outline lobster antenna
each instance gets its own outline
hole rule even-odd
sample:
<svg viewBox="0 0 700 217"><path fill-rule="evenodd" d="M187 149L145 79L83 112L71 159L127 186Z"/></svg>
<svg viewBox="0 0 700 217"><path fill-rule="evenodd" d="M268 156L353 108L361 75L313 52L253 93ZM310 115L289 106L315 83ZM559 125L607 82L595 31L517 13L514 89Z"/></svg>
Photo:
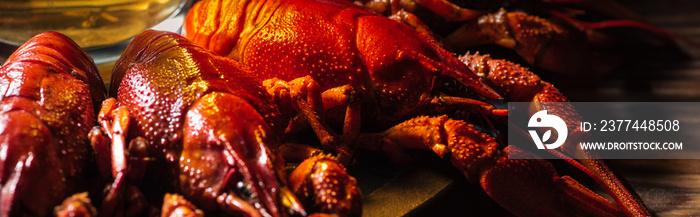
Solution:
<svg viewBox="0 0 700 217"><path fill-rule="evenodd" d="M575 19L564 14L560 12L551 10L549 13L554 16L565 20L568 22L583 26L587 28L596 29L601 29L621 27L628 27L640 29L661 36L665 38L676 39L682 41L682 42L698 49L700 49L700 42L695 41L688 38L669 31L653 25L638 21L626 20L614 20L598 22L588 22Z"/></svg>

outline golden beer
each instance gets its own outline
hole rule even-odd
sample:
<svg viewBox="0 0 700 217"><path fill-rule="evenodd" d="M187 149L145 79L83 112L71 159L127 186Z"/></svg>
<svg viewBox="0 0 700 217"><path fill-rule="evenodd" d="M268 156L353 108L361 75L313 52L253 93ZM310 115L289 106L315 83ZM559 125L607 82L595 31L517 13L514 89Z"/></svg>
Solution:
<svg viewBox="0 0 700 217"><path fill-rule="evenodd" d="M9 44L20 45L33 36L43 31L54 31L62 33L68 36L84 48L91 48L105 46L124 41L131 38L145 30L152 27L168 18L182 5L184 0L0 0L0 41Z"/></svg>

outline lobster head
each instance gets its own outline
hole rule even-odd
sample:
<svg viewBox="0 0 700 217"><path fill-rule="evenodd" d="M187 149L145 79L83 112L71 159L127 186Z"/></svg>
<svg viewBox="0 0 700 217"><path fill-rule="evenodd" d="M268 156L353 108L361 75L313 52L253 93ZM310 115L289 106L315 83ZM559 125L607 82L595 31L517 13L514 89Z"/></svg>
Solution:
<svg viewBox="0 0 700 217"><path fill-rule="evenodd" d="M323 91L339 87L351 86L350 96L364 101L363 117L377 116L385 122L395 124L408 117L423 114L436 93L440 92L435 84L443 79L451 79L466 87L481 99L497 99L501 96L484 83L451 53L439 47L433 39L409 26L376 14L349 1L336 0L242 1L228 0L210 0L199 2L191 9L185 21L184 33L187 38L219 55L237 60L256 71L256 76L262 79L276 78L287 81L311 75ZM330 118L342 122L343 118Z"/></svg>
<svg viewBox="0 0 700 217"><path fill-rule="evenodd" d="M269 94L245 67L232 60L217 56L195 45L186 39L174 33L146 31L134 39L115 66L112 81L112 93L117 96L118 106L128 109L134 124L128 128L129 137L143 137L150 142L149 153L156 153L156 160L166 162L171 170L167 182L194 204L205 211L222 210L231 214L242 214L248 216L278 216L304 214L304 210L285 186L282 161L275 149L279 146L278 134L283 126L280 115Z"/></svg>
<svg viewBox="0 0 700 217"><path fill-rule="evenodd" d="M497 99L502 97L489 86L481 81L480 77L461 62L451 53L441 48L428 34L420 33L407 25L379 16L367 16L359 19L361 24L357 36L357 48L368 73L367 82L373 84L368 88L373 90L380 108L385 115L384 116L404 118L424 114L423 107L444 93L455 92L459 95L467 95L478 100ZM442 84L447 82L462 88L456 91L452 87ZM378 39L402 39L400 40L383 40L378 44Z"/></svg>
<svg viewBox="0 0 700 217"><path fill-rule="evenodd" d="M278 143L263 118L250 104L238 97L230 94L215 92L206 95L193 104L187 114L184 132L183 150L180 158L181 188L190 199L196 204L201 204L201 208L211 211L216 205L223 206L223 210L231 214L242 213L247 216L277 216L284 213L291 214L304 212L297 200L285 186L284 175L281 170L280 157L274 148ZM209 195L217 191L216 201ZM209 187L203 188L202 183L209 183Z"/></svg>

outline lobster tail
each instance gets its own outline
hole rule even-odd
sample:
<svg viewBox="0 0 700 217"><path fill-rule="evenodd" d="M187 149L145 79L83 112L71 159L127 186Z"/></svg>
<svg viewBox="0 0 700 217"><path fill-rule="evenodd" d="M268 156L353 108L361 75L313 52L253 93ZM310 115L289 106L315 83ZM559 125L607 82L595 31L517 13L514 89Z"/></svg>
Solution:
<svg viewBox="0 0 700 217"><path fill-rule="evenodd" d="M42 216L50 214L53 207L59 204L67 196L77 190L81 190L87 171L91 170L89 162L92 151L86 136L95 122L94 111L105 96L104 86L95 65L85 52L67 37L55 32L46 32L33 37L8 58L7 62L0 68L0 108L0 151L0 176L2 216L26 213Z"/></svg>
<svg viewBox="0 0 700 217"><path fill-rule="evenodd" d="M63 72L68 74L88 85L95 109L99 109L99 105L106 97L106 90L104 86L103 80L90 56L84 51L72 40L66 36L56 32L44 32L33 37L24 44L14 53L7 59L6 63L21 61L38 60L59 69Z"/></svg>

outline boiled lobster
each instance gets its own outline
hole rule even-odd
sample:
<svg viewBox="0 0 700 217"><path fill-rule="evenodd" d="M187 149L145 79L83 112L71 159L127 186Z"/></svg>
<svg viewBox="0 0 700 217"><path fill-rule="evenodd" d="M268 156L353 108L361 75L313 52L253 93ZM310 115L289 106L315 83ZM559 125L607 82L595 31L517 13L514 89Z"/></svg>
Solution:
<svg viewBox="0 0 700 217"><path fill-rule="evenodd" d="M176 34L149 30L136 37L115 65L112 76L112 98L105 100L98 118L104 133L95 133L93 141L108 141L95 146L110 146L114 181L113 189L119 189L126 185L139 186L146 197L161 200L165 192L179 193L193 205L183 205L179 211L176 204L164 204L163 215L175 212L184 212L196 215L196 207L210 214L221 213L250 216L303 216L314 207L329 207L318 212L361 213L361 203L348 203L344 201L359 201L360 193L354 186L354 179L348 176L343 168L335 166L311 167L300 167L298 173L317 175L315 180L296 178L290 181L297 186L307 186L307 182L324 185L300 190L299 197L315 197L316 193L329 197L327 201L303 203L289 190L281 156L278 150L281 133L290 119L278 110L276 99L272 98L247 68L227 58L217 56ZM125 190L118 190L111 198L123 197ZM165 196L167 201L182 201L176 196ZM146 171L142 171L142 162L147 159ZM328 161L313 160L319 164L328 164ZM161 187L161 191L146 191ZM315 170L328 169L319 173ZM337 182L342 179L353 181Z"/></svg>
<svg viewBox="0 0 700 217"><path fill-rule="evenodd" d="M468 49L479 49L478 45L496 45L511 49L525 61L528 65L575 77L600 77L621 66L632 54L627 51L636 46L652 46L651 44L636 42L628 36L623 38L604 30L618 28L634 29L649 36L654 36L671 47L675 47L671 39L677 39L697 48L697 43L668 31L644 22L639 15L614 0L552 1L529 0L485 1L461 1L456 4L446 0L362 0L357 2L374 11L398 21L406 23L423 32L441 39L440 42L452 51L463 52ZM577 20L587 18L591 21Z"/></svg>
<svg viewBox="0 0 700 217"><path fill-rule="evenodd" d="M74 193L87 190L88 173L97 168L91 167L92 151L87 135L91 128L96 124L95 108L105 97L106 91L96 67L91 58L74 42L65 36L54 32L46 32L37 35L29 40L10 56L0 70L0 135L0 216L23 216L27 215L48 216L61 201Z"/></svg>
<svg viewBox="0 0 700 217"><path fill-rule="evenodd" d="M203 1L194 6L187 16L184 31L187 38L217 54L229 57L242 63L255 71L257 78L268 79L267 86L290 86L281 89L319 89L290 91L295 99L310 98L299 105L305 114L338 112L345 114L335 118L329 117L331 122L344 122L344 136L353 138L358 132L360 120L382 123L389 126L420 114L424 114L431 104L463 102L467 104L477 103L471 100L445 98L431 88L441 85L441 79L454 79L486 98L501 98L498 94L480 81L467 67L448 52L440 48L424 35L418 34L411 28L373 13L349 2L339 1L267 1L248 5L237 1ZM322 141L337 142L338 139L328 139L332 134L322 132L317 115L306 115L307 120L313 124ZM286 85L280 83L301 79L293 82L301 85ZM255 16L248 11L259 12L262 16ZM317 97L318 90L322 92L322 100ZM252 7L246 10L238 10L245 7ZM476 107L486 104L478 102ZM215 8L218 10L208 10L204 8ZM397 38L402 40L387 40Z"/></svg>
<svg viewBox="0 0 700 217"><path fill-rule="evenodd" d="M366 126L360 130L360 121L390 125L407 120L415 123L396 126L416 133L420 129L435 129L434 133L420 133L424 141L442 140L443 128L432 128L433 125L445 125L444 118L421 118L408 120L422 114L427 114L431 107L460 106L465 110L486 114L506 115L502 111L483 101L501 97L487 83L509 88L511 93L527 95L526 101L558 101L566 99L551 84L541 81L537 76L518 66L497 61L486 61L471 67L486 68L493 78L487 78L486 71L479 71L480 77L450 53L437 46L429 35L417 32L414 28L373 13L346 1L324 0L281 0L259 1L205 0L196 4L187 16L184 31L186 37L217 54L237 60L256 72L257 78L266 79L265 85L291 91L301 118L309 123L325 146L339 152L341 156L351 154L354 150L336 142L350 144L359 133L370 131ZM638 197L600 160L583 161L589 171L608 191L618 204L613 208L597 209L595 204L604 204L604 199L594 196L579 184L567 179L551 186L559 186L560 190L575 189L577 193L569 195L580 200L594 200L594 205L580 207L594 215L625 213L630 216L642 216L650 214ZM458 149L454 150L442 143L428 146L439 155L450 153L459 157L451 161L473 179L482 171L490 170L493 162L509 161L492 154L485 154L487 160L481 163L467 156L486 150L495 151L493 144L480 148L469 148L493 142L469 127L461 127L453 133L460 138L467 137ZM527 216L539 210L560 205L559 200L544 206L523 205L526 199L499 194L493 198L517 215ZM448 96L440 88L444 82L452 80L467 87L466 93L459 93L460 97ZM547 163L536 160L526 166L532 172L542 173L547 179L558 176L552 173ZM481 180L486 182L485 190L503 192L498 188L489 188L490 182L506 185L500 179L518 182L504 171L499 175ZM343 136L337 136L325 123L343 122ZM425 144L415 145L411 141L390 142L395 146L426 148ZM569 154L579 157L583 154L574 147L565 149ZM521 192L509 192L518 195L533 192L520 188ZM507 162L497 170L514 168ZM512 164L523 165L528 161L519 161ZM289 130L299 122L291 122ZM565 200L576 204L575 200Z"/></svg>

